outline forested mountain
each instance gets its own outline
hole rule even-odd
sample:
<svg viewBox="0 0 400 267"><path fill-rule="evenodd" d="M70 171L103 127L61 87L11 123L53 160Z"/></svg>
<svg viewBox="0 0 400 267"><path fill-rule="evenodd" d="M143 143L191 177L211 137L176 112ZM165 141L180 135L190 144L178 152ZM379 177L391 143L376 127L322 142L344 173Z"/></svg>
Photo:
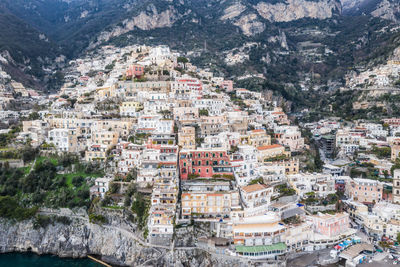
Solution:
<svg viewBox="0 0 400 267"><path fill-rule="evenodd" d="M134 43L167 44L174 48L187 53L191 60L200 65L214 63L214 71L234 78L251 74L262 74L267 80L251 79L243 79L237 84L260 89L267 88L279 91L288 98L299 97L298 91L302 88L320 89L335 86L343 82L343 75L350 68L360 65L376 64L385 59L398 44L398 20L398 3L394 0L341 0L295 0L111 0L3 0L0 8L2 16L10 16L17 21L20 28L27 27L22 32L13 30L12 20L5 20L6 29L0 37L4 44L0 45L0 52L9 51L14 61L22 66L45 58L53 59L57 56L64 55L68 58L74 58L87 49L91 49L101 44L110 43L121 46ZM34 45L30 51L24 52L25 38L31 39L30 35L38 36L31 41ZM238 54L243 56L238 62L229 61L230 57ZM40 68L36 67L35 76L40 78L44 75ZM25 60L17 55L25 54ZM26 58L32 60L27 64Z"/></svg>

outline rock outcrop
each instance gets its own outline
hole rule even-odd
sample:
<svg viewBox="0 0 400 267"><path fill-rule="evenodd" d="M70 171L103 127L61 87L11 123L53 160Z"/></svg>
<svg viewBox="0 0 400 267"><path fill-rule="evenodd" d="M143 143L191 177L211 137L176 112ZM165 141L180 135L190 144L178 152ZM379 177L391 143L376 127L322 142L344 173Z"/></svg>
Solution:
<svg viewBox="0 0 400 267"><path fill-rule="evenodd" d="M219 19L224 20L233 19L237 17L241 14L246 10L246 7L240 3L238 3L233 5L232 5L228 7L224 10L224 15Z"/></svg>
<svg viewBox="0 0 400 267"><path fill-rule="evenodd" d="M243 16L234 23L234 25L240 27L240 28L245 35L250 36L263 32L265 29L265 24L258 20L258 19L257 15L252 13L247 15Z"/></svg>
<svg viewBox="0 0 400 267"><path fill-rule="evenodd" d="M80 258L89 255L98 255L102 260L112 264L123 266L203 266L246 266L253 265L246 260L226 255L215 255L193 247L193 241L188 242L191 248L184 247L176 248L173 250L157 246L150 246L136 236L134 226L128 223L114 214L112 217L108 217L108 223L104 225L94 224L89 222L88 218L80 216L70 216L72 223L67 225L55 222L44 227L35 227L33 220L25 221L16 223L16 222L4 219L0 219L0 253L33 251L38 254L52 254L64 257ZM127 230L133 226L132 230Z"/></svg>
<svg viewBox="0 0 400 267"><path fill-rule="evenodd" d="M384 19L391 20L395 22L400 22L400 2L396 1L382 0L375 10L371 12L371 15L375 17L379 17Z"/></svg>
<svg viewBox="0 0 400 267"><path fill-rule="evenodd" d="M260 15L264 18L272 22L287 22L304 18L325 19L332 17L336 13L341 13L341 5L339 1L335 0L308 1L306 0L287 0L280 3L273 4L265 2L258 3L255 7Z"/></svg>
<svg viewBox="0 0 400 267"><path fill-rule="evenodd" d="M135 29L136 28L143 30L150 30L158 28L170 27L179 19L184 15L180 13L172 6L170 6L166 9L161 11L157 10L156 5L151 4L145 9L147 10L142 11L136 16L130 19L125 19L122 23L122 25L115 26L112 30L108 31L104 31L100 33L97 39L96 43L92 43L89 47L93 47L100 43L105 42L114 37L119 36Z"/></svg>
<svg viewBox="0 0 400 267"><path fill-rule="evenodd" d="M120 265L131 265L144 262L150 259L159 257L160 252L153 248L143 247L125 231L112 227L93 224L83 220L74 219L72 225L66 225L58 223L48 225L46 228L35 229L32 221L27 221L19 223L15 223L5 220L0 220L0 253L18 251L16 252L31 251L40 254L53 254L62 257L71 257L76 258L85 257L90 254L99 255L108 262Z"/></svg>

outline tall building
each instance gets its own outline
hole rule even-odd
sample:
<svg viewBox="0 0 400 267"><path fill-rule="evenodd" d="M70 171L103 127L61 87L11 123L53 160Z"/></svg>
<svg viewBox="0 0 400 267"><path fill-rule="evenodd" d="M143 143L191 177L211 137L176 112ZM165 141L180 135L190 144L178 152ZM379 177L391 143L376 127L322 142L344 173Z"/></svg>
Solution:
<svg viewBox="0 0 400 267"><path fill-rule="evenodd" d="M320 140L322 147L322 148L324 152L327 157L331 157L333 155L335 148L335 136L333 135L323 135L325 136L321 136L321 140Z"/></svg>
<svg viewBox="0 0 400 267"><path fill-rule="evenodd" d="M393 189L392 193L393 199L393 203L399 203L400 205L400 169L396 169L395 171L394 169L393 184Z"/></svg>

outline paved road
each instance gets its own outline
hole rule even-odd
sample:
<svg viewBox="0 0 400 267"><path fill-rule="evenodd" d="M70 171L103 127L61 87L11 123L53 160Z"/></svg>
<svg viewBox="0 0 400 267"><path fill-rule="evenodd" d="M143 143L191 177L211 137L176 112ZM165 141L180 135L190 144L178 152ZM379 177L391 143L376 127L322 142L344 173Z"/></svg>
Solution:
<svg viewBox="0 0 400 267"><path fill-rule="evenodd" d="M325 249L309 253L288 261L286 266L295 267L315 266L319 265L318 264L318 259L321 258L321 259L326 258L330 258L330 252L331 248L326 248L328 249Z"/></svg>

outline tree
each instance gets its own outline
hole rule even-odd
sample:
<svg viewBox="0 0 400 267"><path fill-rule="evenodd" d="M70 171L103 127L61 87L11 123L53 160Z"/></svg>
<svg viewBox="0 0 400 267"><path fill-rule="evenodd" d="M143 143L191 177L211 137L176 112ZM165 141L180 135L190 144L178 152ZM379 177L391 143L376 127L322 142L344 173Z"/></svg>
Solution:
<svg viewBox="0 0 400 267"><path fill-rule="evenodd" d="M114 194L119 192L120 188L120 184L118 183L114 183L116 182L112 183L111 182L110 188L109 190L110 194Z"/></svg>
<svg viewBox="0 0 400 267"><path fill-rule="evenodd" d="M181 63L185 64L189 62L189 61L186 57L180 56L177 58L177 62L180 63Z"/></svg>
<svg viewBox="0 0 400 267"><path fill-rule="evenodd" d="M40 119L40 116L38 112L33 112L29 114L28 119L29 120L36 120Z"/></svg>
<svg viewBox="0 0 400 267"><path fill-rule="evenodd" d="M72 183L75 187L80 187L82 184L84 180L85 179L81 176L75 176L74 178L73 176Z"/></svg>
<svg viewBox="0 0 400 267"><path fill-rule="evenodd" d="M317 170L321 170L323 166L323 163L325 163L321 160L319 151L317 148L316 153L316 155L314 159L314 163Z"/></svg>
<svg viewBox="0 0 400 267"><path fill-rule="evenodd" d="M202 116L209 116L209 111L206 109L200 109L199 111L199 115Z"/></svg>

